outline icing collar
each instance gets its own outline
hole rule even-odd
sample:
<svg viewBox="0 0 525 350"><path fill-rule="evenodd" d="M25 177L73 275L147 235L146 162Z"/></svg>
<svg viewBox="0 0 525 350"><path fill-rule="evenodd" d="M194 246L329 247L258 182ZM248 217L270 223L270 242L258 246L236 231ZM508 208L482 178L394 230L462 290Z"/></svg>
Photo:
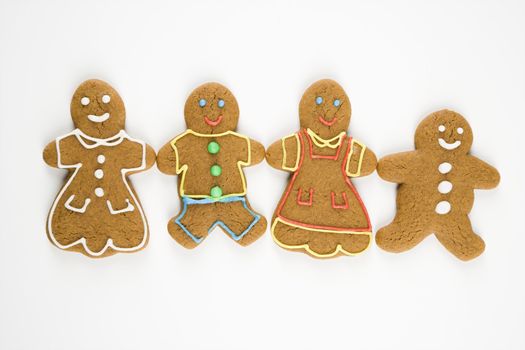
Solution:
<svg viewBox="0 0 525 350"><path fill-rule="evenodd" d="M124 130L120 130L117 134L108 138L103 139L92 137L87 135L77 128L73 132L79 141L85 148L90 149L100 146L115 146L121 143L128 136Z"/></svg>
<svg viewBox="0 0 525 350"><path fill-rule="evenodd" d="M324 139L319 136L314 132L311 129L307 128L307 133L310 137L315 145L322 148L327 147L334 149L339 147L341 143L346 132L344 131L332 138L327 140Z"/></svg>

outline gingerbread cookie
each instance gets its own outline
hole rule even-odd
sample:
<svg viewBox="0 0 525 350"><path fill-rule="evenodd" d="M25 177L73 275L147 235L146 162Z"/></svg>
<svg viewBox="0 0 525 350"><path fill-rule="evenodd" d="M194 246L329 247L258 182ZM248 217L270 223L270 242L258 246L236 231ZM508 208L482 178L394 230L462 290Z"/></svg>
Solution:
<svg viewBox="0 0 525 350"><path fill-rule="evenodd" d="M131 138L123 129L125 122L125 109L121 96L108 84L99 80L88 80L80 85L74 93L71 103L71 114L76 129L67 134L60 136L47 145L43 153L43 158L49 166L69 170L66 182L53 203L47 221L47 234L52 243L61 249L79 252L91 257L104 257L120 252L132 252L144 248L148 240L148 227L145 215L135 192L127 177L132 174L143 171L151 167L155 161L155 151L142 141Z"/></svg>
<svg viewBox="0 0 525 350"><path fill-rule="evenodd" d="M168 224L168 231L175 240L186 248L195 248L209 233L217 225L235 241L244 246L250 244L262 235L267 227L266 219L251 208L247 198L247 184L242 168L260 163L264 158L264 148L262 144L236 132L239 115L239 107L233 94L225 87L217 83L207 83L196 88L186 101L184 112L187 130L170 141L159 151L157 159L158 169L169 175L179 175L179 194L182 201L180 214L170 220Z"/></svg>
<svg viewBox="0 0 525 350"><path fill-rule="evenodd" d="M419 124L415 136L415 151L394 154L381 159L378 166L378 173L385 180L399 184L397 195L397 214L391 224L379 230L376 236L376 242L383 249L392 252L402 252L414 247L432 232L442 244L453 254L461 260L470 260L480 255L484 251L485 243L472 229L468 215L473 205L474 197L474 189L490 189L496 187L499 182L500 176L496 169L477 158L469 154L473 139L472 131L467 121L459 114L449 110L441 110L430 115Z"/></svg>
<svg viewBox="0 0 525 350"><path fill-rule="evenodd" d="M350 124L351 108L349 99L342 87L333 80L320 80L309 87L302 97L299 108L299 115L301 130L276 142L269 147L266 156L268 163L275 168L292 173L289 183L275 212L271 229L273 237L277 244L286 249L302 251L319 258L327 258L339 255L352 255L360 253L367 249L371 240L371 224L365 206L350 179L371 174L376 168L376 158L373 152L360 142L348 136L346 132Z"/></svg>

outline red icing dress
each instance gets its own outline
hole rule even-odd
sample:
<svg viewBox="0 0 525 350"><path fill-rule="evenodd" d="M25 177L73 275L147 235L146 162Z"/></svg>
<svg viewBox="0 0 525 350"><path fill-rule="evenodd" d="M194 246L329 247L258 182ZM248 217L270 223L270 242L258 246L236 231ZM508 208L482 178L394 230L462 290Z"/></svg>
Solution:
<svg viewBox="0 0 525 350"><path fill-rule="evenodd" d="M362 160L366 147L343 132L331 140L323 140L308 129L282 139L283 155L282 169L293 171L293 176L282 199L276 211L274 224L272 230L278 222L305 230L343 234L371 234L371 226L367 211L357 191L348 177L359 176ZM294 159L290 159L290 153L298 155Z"/></svg>

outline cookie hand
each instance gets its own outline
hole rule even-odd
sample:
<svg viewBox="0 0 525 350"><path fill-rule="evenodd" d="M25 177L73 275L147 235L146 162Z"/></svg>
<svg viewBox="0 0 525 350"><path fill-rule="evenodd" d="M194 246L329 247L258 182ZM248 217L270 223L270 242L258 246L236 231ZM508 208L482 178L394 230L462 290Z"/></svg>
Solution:
<svg viewBox="0 0 525 350"><path fill-rule="evenodd" d="M254 165L259 163L263 161L265 157L265 149L263 145L257 141L251 139L249 140L250 144L251 153L250 157L251 159L250 165Z"/></svg>
<svg viewBox="0 0 525 350"><path fill-rule="evenodd" d="M50 166L55 168L58 167L58 163L57 148L56 141L51 141L45 148L43 152L43 158L46 163Z"/></svg>
<svg viewBox="0 0 525 350"><path fill-rule="evenodd" d="M469 172L470 180L474 188L481 189L490 189L494 188L499 184L500 180L500 174L495 168L481 160L473 156L468 156L468 166L473 170Z"/></svg>
<svg viewBox="0 0 525 350"><path fill-rule="evenodd" d="M409 152L405 152L389 155L379 160L377 167L378 174L383 180L395 183L403 183L406 181L407 177L411 170L411 166L410 163L416 152L414 150Z"/></svg>
<svg viewBox="0 0 525 350"><path fill-rule="evenodd" d="M158 169L162 172L169 175L177 175L177 154L173 150L172 146L170 142L168 142L158 152L156 160Z"/></svg>

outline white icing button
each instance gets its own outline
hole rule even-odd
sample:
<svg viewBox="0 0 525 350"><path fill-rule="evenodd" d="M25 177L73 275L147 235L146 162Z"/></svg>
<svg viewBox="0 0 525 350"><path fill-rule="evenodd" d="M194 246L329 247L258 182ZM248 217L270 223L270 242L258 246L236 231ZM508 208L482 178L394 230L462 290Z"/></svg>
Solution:
<svg viewBox="0 0 525 350"><path fill-rule="evenodd" d="M438 169L441 174L445 174L450 172L452 168L452 165L450 163L444 162L439 165Z"/></svg>
<svg viewBox="0 0 525 350"><path fill-rule="evenodd" d="M98 155L97 160L97 161L99 164L103 164L105 161L105 156L101 154L102 155Z"/></svg>
<svg viewBox="0 0 525 350"><path fill-rule="evenodd" d="M95 189L95 195L98 197L102 197L104 194L104 190L101 188L99 187Z"/></svg>
<svg viewBox="0 0 525 350"><path fill-rule="evenodd" d="M102 169L98 169L94 172L94 176L98 179L102 179L104 175L104 173Z"/></svg>
<svg viewBox="0 0 525 350"><path fill-rule="evenodd" d="M451 182L447 181L441 181L438 186L438 191L443 194L447 194L448 193L452 190L453 186Z"/></svg>
<svg viewBox="0 0 525 350"><path fill-rule="evenodd" d="M447 201L442 201L438 203L435 209L436 213L443 215L449 213L451 209L451 206L449 202Z"/></svg>

